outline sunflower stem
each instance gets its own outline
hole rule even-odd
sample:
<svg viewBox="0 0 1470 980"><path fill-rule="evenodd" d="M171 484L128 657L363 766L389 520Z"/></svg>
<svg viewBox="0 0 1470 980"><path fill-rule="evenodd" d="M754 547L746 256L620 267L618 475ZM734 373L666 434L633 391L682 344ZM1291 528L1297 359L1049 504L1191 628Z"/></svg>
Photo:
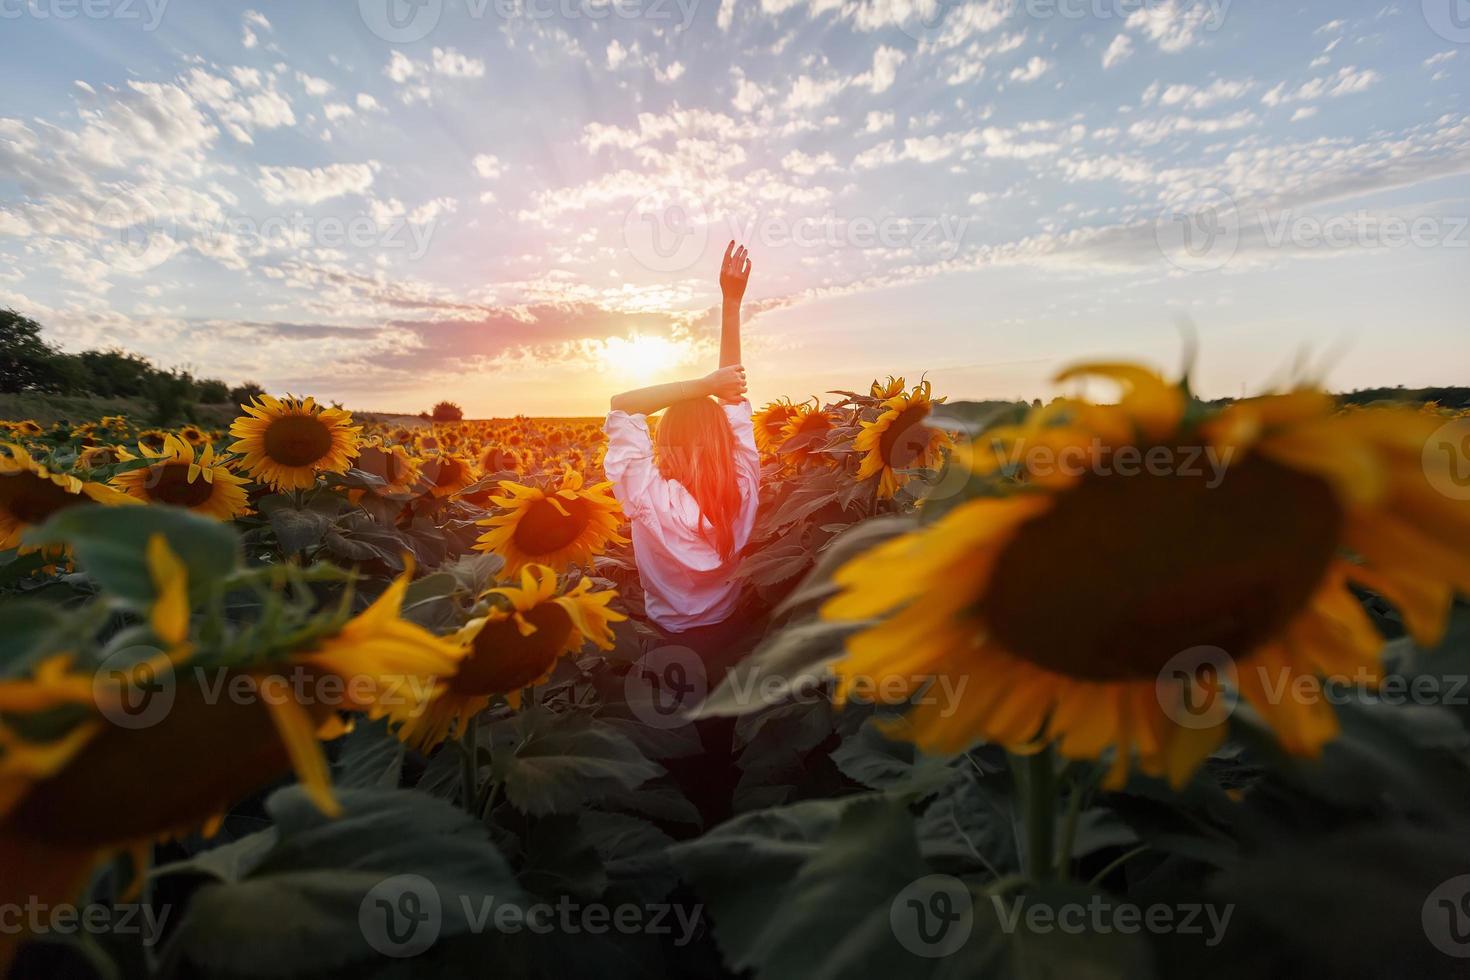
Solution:
<svg viewBox="0 0 1470 980"><path fill-rule="evenodd" d="M1082 773L1073 779L1063 829L1056 865L1058 874L1064 877L1070 877L1072 858L1080 816L1084 805L1092 792L1097 772L1096 767L1088 766Z"/></svg>
<svg viewBox="0 0 1470 980"><path fill-rule="evenodd" d="M1028 873L1033 880L1042 880L1052 877L1055 871L1055 820L1056 786L1053 748L1047 747L1020 759L1023 772Z"/></svg>
<svg viewBox="0 0 1470 980"><path fill-rule="evenodd" d="M478 800L476 744L477 716L472 716L465 721L465 730L460 739L462 791L463 804L467 812L477 817L476 808Z"/></svg>

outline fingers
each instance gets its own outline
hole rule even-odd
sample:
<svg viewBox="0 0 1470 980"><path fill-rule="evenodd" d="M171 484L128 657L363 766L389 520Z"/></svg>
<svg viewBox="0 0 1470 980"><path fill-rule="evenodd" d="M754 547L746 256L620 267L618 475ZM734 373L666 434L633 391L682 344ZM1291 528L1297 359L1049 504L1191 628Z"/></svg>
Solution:
<svg viewBox="0 0 1470 980"><path fill-rule="evenodd" d="M729 243L723 257L721 267L723 272L731 268L731 257L737 243L732 239Z"/></svg>

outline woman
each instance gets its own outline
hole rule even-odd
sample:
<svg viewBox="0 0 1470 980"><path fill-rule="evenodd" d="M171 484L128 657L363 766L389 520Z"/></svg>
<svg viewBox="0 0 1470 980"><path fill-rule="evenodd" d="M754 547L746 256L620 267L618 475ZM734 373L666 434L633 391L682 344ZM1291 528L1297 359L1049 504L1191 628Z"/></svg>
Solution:
<svg viewBox="0 0 1470 980"><path fill-rule="evenodd" d="M725 627L740 599L740 584L732 574L753 527L758 501L759 457L755 442L740 347L740 308L751 267L745 247L727 246L719 278L723 298L720 369L702 378L647 387L614 396L605 427L609 443L603 467L631 524L635 557L650 619L675 642L705 654L712 684L719 679L713 661L724 659L734 624ZM662 411L653 439L649 435L647 416Z"/></svg>

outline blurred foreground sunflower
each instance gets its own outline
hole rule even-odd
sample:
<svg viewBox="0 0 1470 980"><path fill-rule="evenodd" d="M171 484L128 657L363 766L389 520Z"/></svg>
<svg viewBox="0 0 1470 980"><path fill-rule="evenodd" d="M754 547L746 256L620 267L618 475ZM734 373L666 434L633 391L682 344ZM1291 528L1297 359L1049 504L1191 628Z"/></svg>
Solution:
<svg viewBox="0 0 1470 980"><path fill-rule="evenodd" d="M548 678L562 654L579 652L588 641L604 651L614 646L611 624L628 617L607 607L618 595L612 590L593 592L591 580L583 578L566 594L557 596L557 572L545 566L533 564L521 569L521 584L488 590L483 597L495 603L486 615L470 621L456 636L467 652L454 675L438 682L436 695L422 713L412 718L400 712L391 716L406 722L399 732L400 739L425 753L458 731L498 695L519 708L522 691Z"/></svg>
<svg viewBox="0 0 1470 980"><path fill-rule="evenodd" d="M194 445L170 434L161 450L153 450L140 443L139 449L143 456L157 460L148 466L118 474L111 480L114 486L136 500L177 506L221 520L230 520L248 511L245 481L215 457L212 446L207 443L197 453Z"/></svg>
<svg viewBox="0 0 1470 980"><path fill-rule="evenodd" d="M406 573L363 613L292 651L253 663L221 665L189 644L190 617L186 569L160 534L150 541L146 560L158 597L148 621L167 652L132 665L123 673L84 669L70 653L60 653L41 660L29 674L0 680L0 868L0 902L65 902L74 900L101 860L130 852L141 875L153 842L200 828L212 834L231 805L293 770L311 799L330 816L339 812L319 739L337 738L347 730L339 711L356 709L378 718L393 710L413 714L432 695L434 678L452 673L461 655L459 644L399 618L410 573ZM167 691L172 700L153 724L141 723L123 707L142 689ZM0 931L0 976L22 936Z"/></svg>
<svg viewBox="0 0 1470 980"><path fill-rule="evenodd" d="M569 468L564 471L556 489L544 489L503 480L499 485L506 495L492 497L490 501L507 512L476 523L489 528L477 541L476 550L498 553L506 560L506 572L512 575L531 562L547 565L559 572L576 563L587 567L594 556L603 552L609 543L627 543L618 533L623 516L607 482L585 487L583 476Z"/></svg>
<svg viewBox="0 0 1470 980"><path fill-rule="evenodd" d="M320 407L309 397L276 399L266 394L241 407L246 414L237 418L229 432L236 440L228 451L245 454L243 464L254 478L278 491L313 487L318 472L345 472L356 455L360 427L353 426L351 413L340 409Z"/></svg>
<svg viewBox="0 0 1470 980"><path fill-rule="evenodd" d="M1191 699L1229 687L1254 708L1289 753L1313 757L1337 732L1337 718L1324 697L1280 697L1280 691L1317 691L1323 676L1376 678L1382 641L1348 586L1366 586L1397 605L1413 638L1430 645L1442 634L1453 591L1470 595L1470 506L1438 492L1422 451L1438 420L1403 408L1340 413L1329 395L1309 390L1245 400L1213 414L1189 405L1183 390L1140 367L1106 364L1075 368L1060 377L1102 376L1124 385L1118 405L1063 400L1039 410L971 459L976 470L1016 469L1016 493L967 501L924 529L901 536L848 562L834 576L842 591L822 608L825 619L879 621L854 635L835 668L842 698L859 685L887 680L911 693L936 674L974 679L956 705L918 705L894 731L926 749L952 753L983 739L1022 751L1052 742L1066 758L1092 759L1113 751L1109 785L1120 785L1134 759L1141 770L1180 785L1225 737L1228 716L1192 718ZM1191 675L1189 664L1224 661L1226 673ZM1177 666L1186 667L1178 684L1166 682Z"/></svg>
<svg viewBox="0 0 1470 980"><path fill-rule="evenodd" d="M944 451L951 446L951 440L944 432L926 424L934 406L945 400L932 398L930 382L924 380L910 392L901 391L886 398L881 407L884 412L875 420L860 423L862 430L854 439L854 450L864 454L857 476L861 481L878 475L878 496L880 500L892 498L911 477L898 471L920 468L932 468L938 465ZM879 386L875 381L874 393L877 398Z"/></svg>
<svg viewBox="0 0 1470 980"><path fill-rule="evenodd" d="M20 538L27 528L43 523L54 514L71 507L94 502L107 504L132 503L123 494L100 483L84 481L70 475L53 471L35 459L20 445L0 442L0 552L21 547Z"/></svg>

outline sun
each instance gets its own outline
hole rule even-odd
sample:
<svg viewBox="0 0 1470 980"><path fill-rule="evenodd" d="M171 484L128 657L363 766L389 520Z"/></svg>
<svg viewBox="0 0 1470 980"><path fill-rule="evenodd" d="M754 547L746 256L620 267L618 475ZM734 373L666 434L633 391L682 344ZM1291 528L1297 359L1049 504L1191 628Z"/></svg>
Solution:
<svg viewBox="0 0 1470 980"><path fill-rule="evenodd" d="M623 376L638 380L648 380L679 363L684 355L680 345L663 337L642 335L634 333L625 338L619 337L610 338L604 343L601 353L602 359L609 370Z"/></svg>

